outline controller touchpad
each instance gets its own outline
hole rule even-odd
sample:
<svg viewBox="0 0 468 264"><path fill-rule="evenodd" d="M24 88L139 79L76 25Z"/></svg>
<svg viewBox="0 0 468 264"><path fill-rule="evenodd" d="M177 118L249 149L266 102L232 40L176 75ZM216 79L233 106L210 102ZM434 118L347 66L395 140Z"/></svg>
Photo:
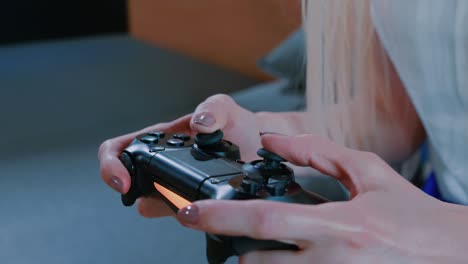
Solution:
<svg viewBox="0 0 468 264"><path fill-rule="evenodd" d="M195 159L189 151L168 151L161 154L178 162L180 165L185 164L183 165L186 169L190 168L197 171L199 175L204 175L204 177L212 177L229 175L238 174L242 174L243 171L230 162L226 161L222 159L215 159L199 160Z"/></svg>

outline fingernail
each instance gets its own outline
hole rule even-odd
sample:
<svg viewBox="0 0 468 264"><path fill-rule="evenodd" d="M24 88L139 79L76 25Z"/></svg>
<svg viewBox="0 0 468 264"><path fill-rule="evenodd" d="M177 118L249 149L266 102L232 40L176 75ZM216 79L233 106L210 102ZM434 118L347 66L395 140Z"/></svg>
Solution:
<svg viewBox="0 0 468 264"><path fill-rule="evenodd" d="M193 122L198 125L203 125L201 126L209 127L213 126L216 122L216 119L209 113L200 113L195 117Z"/></svg>
<svg viewBox="0 0 468 264"><path fill-rule="evenodd" d="M199 215L199 208L195 205L190 205L178 211L177 218L181 223L189 225L196 225L198 221Z"/></svg>
<svg viewBox="0 0 468 264"><path fill-rule="evenodd" d="M274 132L260 131L260 136L269 135L285 136L286 136L285 134Z"/></svg>
<svg viewBox="0 0 468 264"><path fill-rule="evenodd" d="M110 184L113 189L120 193L123 193L123 185L122 181L118 178L114 176L111 179Z"/></svg>

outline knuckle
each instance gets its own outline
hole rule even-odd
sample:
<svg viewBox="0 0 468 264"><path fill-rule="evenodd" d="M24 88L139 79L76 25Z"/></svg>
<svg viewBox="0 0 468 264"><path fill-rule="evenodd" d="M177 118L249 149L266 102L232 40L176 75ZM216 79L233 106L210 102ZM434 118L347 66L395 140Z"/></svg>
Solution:
<svg viewBox="0 0 468 264"><path fill-rule="evenodd" d="M224 116L227 118L226 122L233 118L238 116L240 107L237 104L230 96L223 94L218 94L210 97L200 104L196 108L194 117L198 114L207 112L210 113ZM219 121L221 120L216 120Z"/></svg>
<svg viewBox="0 0 468 264"><path fill-rule="evenodd" d="M109 139L105 141L100 145L98 152L99 158L101 158L101 157L108 148L112 145L113 141L110 139Z"/></svg>
<svg viewBox="0 0 468 264"><path fill-rule="evenodd" d="M370 152L363 152L365 153L361 153L361 155L362 159L366 161L366 170L368 175L372 175L376 176L380 175L385 163L377 154Z"/></svg>
<svg viewBox="0 0 468 264"><path fill-rule="evenodd" d="M363 153L363 159L365 159L368 163L374 167L378 167L380 168L384 162L383 161L377 154L370 152L367 152Z"/></svg>
<svg viewBox="0 0 468 264"><path fill-rule="evenodd" d="M107 170L106 166L101 164L100 169L100 173L101 179L105 181L108 185L110 183L108 182L110 177L109 178L108 172L108 168Z"/></svg>
<svg viewBox="0 0 468 264"><path fill-rule="evenodd" d="M151 218L151 213L148 206L146 206L146 203L142 201L139 201L137 207L139 213L142 217L147 218Z"/></svg>
<svg viewBox="0 0 468 264"><path fill-rule="evenodd" d="M269 238L274 230L275 226L275 214L273 210L271 210L271 207L260 206L256 206L256 213L255 211L254 216L253 223L254 223L252 235L256 238L262 239L266 239Z"/></svg>
<svg viewBox="0 0 468 264"><path fill-rule="evenodd" d="M380 162L381 159L380 158L378 155L372 152L363 152L362 154L365 159L371 162Z"/></svg>
<svg viewBox="0 0 468 264"><path fill-rule="evenodd" d="M198 109L209 109L213 107L217 107L221 106L225 107L226 106L231 107L237 105L233 99L229 96L224 94L218 94L210 97L203 102L198 106Z"/></svg>
<svg viewBox="0 0 468 264"><path fill-rule="evenodd" d="M204 111L205 111L212 108L217 104L215 103L217 102L213 101L206 100L204 101L198 105L195 112Z"/></svg>
<svg viewBox="0 0 468 264"><path fill-rule="evenodd" d="M229 95L223 94L217 94L208 98L206 101L209 101L225 103L234 103L234 100Z"/></svg>
<svg viewBox="0 0 468 264"><path fill-rule="evenodd" d="M321 156L316 152L314 152L314 141L317 140L317 136L313 135L304 135L296 137L292 140L295 140L291 142L291 145L295 145L300 146L299 148L294 151L290 153L292 159L300 162L306 164L311 164L315 162L312 162L316 160Z"/></svg>

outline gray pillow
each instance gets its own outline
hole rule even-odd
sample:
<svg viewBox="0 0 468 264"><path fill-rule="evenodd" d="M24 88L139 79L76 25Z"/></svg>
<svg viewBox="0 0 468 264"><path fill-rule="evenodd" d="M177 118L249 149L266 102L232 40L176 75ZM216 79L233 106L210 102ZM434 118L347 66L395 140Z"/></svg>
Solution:
<svg viewBox="0 0 468 264"><path fill-rule="evenodd" d="M284 41L267 55L258 61L258 66L267 73L278 78L287 80L288 84L283 91L287 93L295 93L303 95L305 92L306 56L305 41L304 30L301 28L294 32Z"/></svg>

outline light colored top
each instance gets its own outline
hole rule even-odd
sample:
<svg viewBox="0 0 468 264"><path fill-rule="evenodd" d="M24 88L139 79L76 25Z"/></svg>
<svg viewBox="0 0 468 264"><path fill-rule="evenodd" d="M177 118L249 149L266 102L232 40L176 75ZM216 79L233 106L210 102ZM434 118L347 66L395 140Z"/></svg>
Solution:
<svg viewBox="0 0 468 264"><path fill-rule="evenodd" d="M379 36L398 72L420 116L428 135L430 152L429 156L430 162L435 172L441 193L444 199L458 203L468 205L468 0L372 0L372 17L374 25Z"/></svg>

